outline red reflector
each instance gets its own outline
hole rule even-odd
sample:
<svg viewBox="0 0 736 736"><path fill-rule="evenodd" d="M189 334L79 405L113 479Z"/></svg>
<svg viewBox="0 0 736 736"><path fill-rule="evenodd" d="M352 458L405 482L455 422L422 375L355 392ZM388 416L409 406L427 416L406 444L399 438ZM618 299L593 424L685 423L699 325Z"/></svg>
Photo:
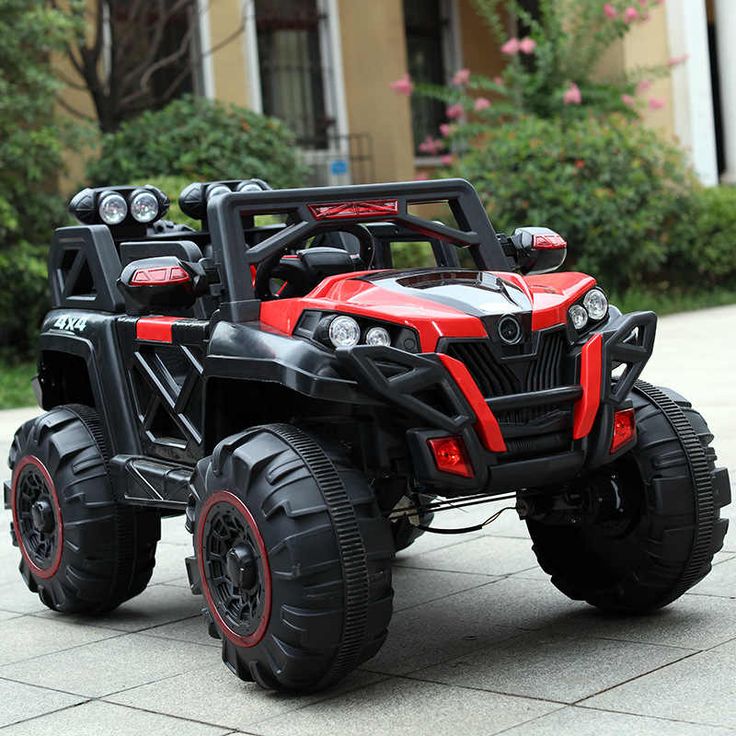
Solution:
<svg viewBox="0 0 736 736"><path fill-rule="evenodd" d="M614 412L613 431L610 452L612 454L629 442L636 436L636 425L634 409L631 408Z"/></svg>
<svg viewBox="0 0 736 736"><path fill-rule="evenodd" d="M131 280L131 285L142 286L155 286L169 284L186 282L190 280L190 276L185 269L179 266L162 267L139 269L135 271Z"/></svg>
<svg viewBox="0 0 736 736"><path fill-rule="evenodd" d="M427 440L433 454L437 467L441 471L465 477L473 477L474 473L463 441L460 437L441 437Z"/></svg>
<svg viewBox="0 0 736 736"><path fill-rule="evenodd" d="M388 217L398 215L398 200L371 200L373 201L349 202L320 205L307 205L315 220L336 219L353 219L365 217Z"/></svg>
<svg viewBox="0 0 736 736"><path fill-rule="evenodd" d="M542 250L551 249L567 249L567 243L563 237L556 233L550 233L548 234L533 234L533 248Z"/></svg>

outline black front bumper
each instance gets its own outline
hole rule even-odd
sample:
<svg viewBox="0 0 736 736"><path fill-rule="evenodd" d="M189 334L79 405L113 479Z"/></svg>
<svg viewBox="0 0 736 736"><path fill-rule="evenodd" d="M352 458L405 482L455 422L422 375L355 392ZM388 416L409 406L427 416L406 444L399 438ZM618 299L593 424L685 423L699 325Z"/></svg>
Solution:
<svg viewBox="0 0 736 736"><path fill-rule="evenodd" d="M414 427L407 431L407 440L412 459L414 478L423 489L447 495L474 492L490 492L563 483L572 479L586 468L593 468L611 461L630 448L626 445L614 455L609 453L614 413L618 409L626 407L630 390L651 355L656 327L656 316L651 311L624 315L616 313L596 330L586 335L584 340L570 347L570 358L579 363L585 345L600 334L600 381L594 385L599 394L594 396L595 420L587 435L574 440L570 423L565 419L590 388L577 382L544 390L489 398L486 403L494 417L515 410L531 411L539 406L560 408L541 417L526 438L519 427L500 425L507 446L505 452L492 451L484 443L478 430L478 418L468 398L436 353L412 354L388 347L358 346L337 351L338 362L357 381L361 388L412 416ZM427 442L429 438L449 435L462 436L476 477L466 478L438 471Z"/></svg>

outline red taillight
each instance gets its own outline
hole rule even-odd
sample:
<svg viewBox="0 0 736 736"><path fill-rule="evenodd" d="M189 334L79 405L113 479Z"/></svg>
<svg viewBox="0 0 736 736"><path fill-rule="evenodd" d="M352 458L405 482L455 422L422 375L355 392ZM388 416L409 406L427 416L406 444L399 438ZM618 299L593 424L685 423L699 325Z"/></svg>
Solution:
<svg viewBox="0 0 736 736"><path fill-rule="evenodd" d="M320 205L307 205L315 220L338 219L353 219L367 217L390 217L398 215L398 200L374 200L370 201L337 203Z"/></svg>
<svg viewBox="0 0 736 736"><path fill-rule="evenodd" d="M138 269L134 273L131 280L131 285L142 286L156 286L169 284L186 282L190 280L190 277L186 270L180 266L175 266L171 267L159 267Z"/></svg>
<svg viewBox="0 0 736 736"><path fill-rule="evenodd" d="M563 237L556 233L548 233L542 234L538 233L533 235L533 248L541 250L554 249L567 249L567 243Z"/></svg>
<svg viewBox="0 0 736 736"><path fill-rule="evenodd" d="M610 449L610 453L612 454L629 442L636 436L636 425L634 409L630 408L615 412L614 417L612 439Z"/></svg>
<svg viewBox="0 0 736 736"><path fill-rule="evenodd" d="M467 452L463 440L459 437L442 437L428 440L428 444L433 454L437 468L441 471L470 478L474 475L471 463L467 455Z"/></svg>

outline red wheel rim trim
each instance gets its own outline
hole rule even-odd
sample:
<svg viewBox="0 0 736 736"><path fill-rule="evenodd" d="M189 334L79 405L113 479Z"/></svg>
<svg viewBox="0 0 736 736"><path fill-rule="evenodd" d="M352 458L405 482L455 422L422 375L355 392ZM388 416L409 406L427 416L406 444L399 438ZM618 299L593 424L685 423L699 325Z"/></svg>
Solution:
<svg viewBox="0 0 736 736"><path fill-rule="evenodd" d="M34 575L43 579L51 578L58 570L62 560L64 540L62 516L56 488L50 474L42 461L32 455L27 455L22 458L14 469L11 490L11 506L14 525L19 548L23 557L26 561ZM18 481L24 468L29 465L35 466L41 474L49 490L57 520L58 528L58 539L54 558L48 567L42 568L35 564L25 547L20 531L16 500L16 492Z"/></svg>
<svg viewBox="0 0 736 736"><path fill-rule="evenodd" d="M229 491L217 491L205 501L197 528L197 552L199 569L203 593L208 604L210 611L224 635L237 646L254 647L264 636L270 619L271 607L271 576L265 544L254 518L243 502L236 495ZM203 553L204 531L210 510L218 503L225 503L235 507L242 516L253 533L258 545L262 563L264 594L264 609L257 629L251 634L247 636L241 636L230 628L219 612L209 588L204 563Z"/></svg>

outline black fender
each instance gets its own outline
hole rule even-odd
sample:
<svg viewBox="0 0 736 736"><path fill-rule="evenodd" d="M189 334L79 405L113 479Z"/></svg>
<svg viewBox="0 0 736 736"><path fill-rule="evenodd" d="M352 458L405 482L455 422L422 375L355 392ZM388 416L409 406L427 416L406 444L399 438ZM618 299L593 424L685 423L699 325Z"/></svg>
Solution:
<svg viewBox="0 0 736 736"><path fill-rule="evenodd" d="M43 323L39 340L40 357L39 374L40 404L45 411L65 401L54 384L55 377L49 369L49 357L60 356L57 363L63 367L63 356L73 356L82 360L86 367L91 397L102 422L110 443L112 453L139 454L141 450L127 380L118 347L115 327L116 319L114 315L75 309L56 309L48 313ZM71 362L66 371L78 370L79 361Z"/></svg>
<svg viewBox="0 0 736 736"><path fill-rule="evenodd" d="M276 383L311 398L350 404L375 404L375 400L359 386L356 380L345 375L340 369L334 352L301 338L295 338L273 330L259 323L242 323L218 322L214 328L210 337L205 369L205 378L229 378L246 381Z"/></svg>

